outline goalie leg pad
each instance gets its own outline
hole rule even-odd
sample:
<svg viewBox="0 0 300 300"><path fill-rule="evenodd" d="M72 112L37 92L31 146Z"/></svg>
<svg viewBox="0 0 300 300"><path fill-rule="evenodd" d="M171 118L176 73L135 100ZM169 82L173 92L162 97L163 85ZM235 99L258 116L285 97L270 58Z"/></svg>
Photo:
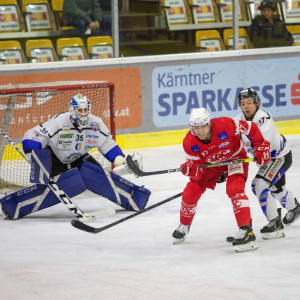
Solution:
<svg viewBox="0 0 300 300"><path fill-rule="evenodd" d="M84 162L80 170L83 179L87 189L88 189L102 196L107 198L113 202L128 210L135 211L139 211L143 209L146 205L148 200L151 193L148 189L138 186L127 180L102 168L101 166L96 165L89 162Z"/></svg>
<svg viewBox="0 0 300 300"><path fill-rule="evenodd" d="M18 219L35 211L39 210L44 198L46 197L49 191L46 185L41 185L37 184L26 188L10 194L6 196L0 200L2 207L2 209L6 215L10 219Z"/></svg>
<svg viewBox="0 0 300 300"><path fill-rule="evenodd" d="M51 154L49 150L33 150L31 156L31 168L30 181L31 183L48 184L51 171Z"/></svg>
<svg viewBox="0 0 300 300"><path fill-rule="evenodd" d="M60 203L60 200L56 197L54 193L47 188L47 185L37 184L36 185L28 187L19 191L10 194L1 199L2 209L9 219L18 219L32 213ZM86 189L80 173L78 169L73 169L59 175L54 179L58 180L56 182L59 188L63 190L69 197L73 197L81 193Z"/></svg>

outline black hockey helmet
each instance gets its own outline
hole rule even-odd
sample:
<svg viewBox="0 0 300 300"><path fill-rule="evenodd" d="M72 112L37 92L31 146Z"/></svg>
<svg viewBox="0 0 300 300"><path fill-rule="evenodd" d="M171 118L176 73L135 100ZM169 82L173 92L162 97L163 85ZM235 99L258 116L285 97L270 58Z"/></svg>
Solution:
<svg viewBox="0 0 300 300"><path fill-rule="evenodd" d="M269 8L273 10L271 11L276 11L276 3L274 1L270 0L264 0L260 3L260 7L259 5L258 9L261 10L265 8Z"/></svg>
<svg viewBox="0 0 300 300"><path fill-rule="evenodd" d="M258 96L257 92L253 89L251 88L249 88L241 90L237 97L239 107L241 104L241 100L247 98L251 98L253 99L253 103L258 103L258 107L259 105Z"/></svg>

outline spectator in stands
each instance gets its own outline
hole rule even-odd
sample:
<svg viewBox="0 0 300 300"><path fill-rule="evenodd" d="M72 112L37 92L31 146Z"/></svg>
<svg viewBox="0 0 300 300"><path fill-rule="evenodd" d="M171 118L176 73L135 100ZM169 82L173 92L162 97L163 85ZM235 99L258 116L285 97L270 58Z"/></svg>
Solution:
<svg viewBox="0 0 300 300"><path fill-rule="evenodd" d="M65 26L74 26L78 31L78 35L84 35L85 33L89 33L89 29L92 35L108 35L104 31L102 27L103 14L98 0L64 0L63 11L63 18Z"/></svg>
<svg viewBox="0 0 300 300"><path fill-rule="evenodd" d="M254 48L274 47L287 46L292 46L294 41L291 33L287 29L284 22L280 18L275 12L277 11L276 4L273 0L264 0L260 3L259 10L261 11L261 15L256 16L252 21L250 28L250 39L253 44Z"/></svg>
<svg viewBox="0 0 300 300"><path fill-rule="evenodd" d="M101 32L104 33L100 35L103 35L112 36L112 11L111 0L98 0L99 4L101 7L103 12L103 16L101 26ZM122 1L119 0L118 5L119 11L121 7L121 5L120 5Z"/></svg>

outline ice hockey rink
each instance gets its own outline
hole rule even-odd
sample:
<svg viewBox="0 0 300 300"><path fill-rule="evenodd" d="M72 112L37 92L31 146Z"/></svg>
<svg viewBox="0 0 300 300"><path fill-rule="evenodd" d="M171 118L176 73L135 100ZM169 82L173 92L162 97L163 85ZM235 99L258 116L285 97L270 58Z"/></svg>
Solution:
<svg viewBox="0 0 300 300"><path fill-rule="evenodd" d="M64 205L60 204L17 221L0 220L0 299L28 300L109 299L121 300L126 299L206 299L256 299L263 300L274 299L295 300L300 298L300 220L285 229L286 238L266 241L261 238L259 231L267 222L256 199L252 193L250 186L257 169L255 163L250 163L249 178L246 189L252 211L253 225L259 247L255 252L235 253L231 244L225 238L238 232L231 204L225 192L225 183L219 184L214 191L208 190L198 203L198 210L186 241L174 246L171 235L179 223L180 197L174 200L97 234L87 233L71 227L72 215ZM148 204L150 206L182 191L188 179L181 172L137 178L130 174L126 178L139 185L143 185L152 191ZM178 168L185 159L181 145L157 148L137 149L143 156L145 171ZM300 135L287 136L293 150L293 164L287 175L287 185L300 201ZM118 207L109 201L86 191L81 197L72 198L83 211L92 211L109 206ZM110 217L92 222L95 227L104 226L132 213L123 211ZM134 151L125 151L128 155Z"/></svg>

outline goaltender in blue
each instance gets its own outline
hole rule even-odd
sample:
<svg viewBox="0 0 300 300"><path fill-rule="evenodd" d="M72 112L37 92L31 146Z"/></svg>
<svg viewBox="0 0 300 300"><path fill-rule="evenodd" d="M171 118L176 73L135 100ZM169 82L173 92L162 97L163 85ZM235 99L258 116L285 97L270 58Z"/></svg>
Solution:
<svg viewBox="0 0 300 300"><path fill-rule="evenodd" d="M108 129L101 118L91 114L91 105L89 100L85 95L77 94L70 100L69 111L58 114L51 119L25 132L22 143L24 152L31 160L31 167L30 182L35 185L7 195L0 200L3 211L8 219L18 219L32 213L59 203L61 202L47 186L50 177L55 179L56 183L70 198L82 193L87 189L110 200L128 210L139 211L145 207L151 193L148 189L136 185L120 176L130 173L125 157L121 149L113 139ZM99 151L105 158L116 166L113 173L103 168L97 160L87 152L96 146ZM137 165L142 169L142 156L135 152L132 157Z"/></svg>

